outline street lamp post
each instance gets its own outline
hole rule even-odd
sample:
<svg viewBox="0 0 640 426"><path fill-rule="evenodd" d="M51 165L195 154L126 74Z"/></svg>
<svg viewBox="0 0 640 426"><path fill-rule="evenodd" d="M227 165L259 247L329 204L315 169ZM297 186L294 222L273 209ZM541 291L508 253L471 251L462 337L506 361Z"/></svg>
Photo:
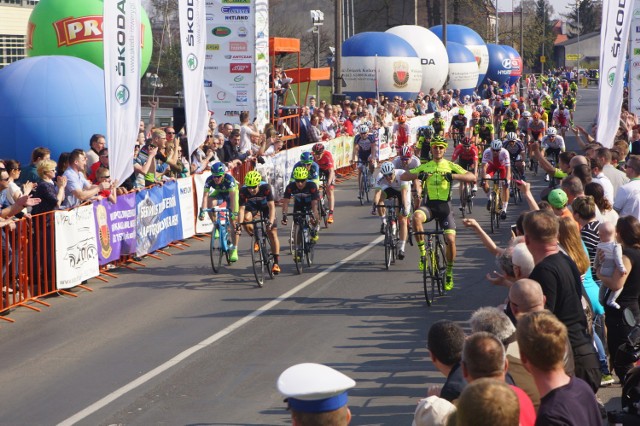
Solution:
<svg viewBox="0 0 640 426"><path fill-rule="evenodd" d="M311 10L310 15L312 20L313 28L313 33L316 34L316 53L314 63L314 68L319 68L320 44L320 26L322 26L324 21L324 13L319 10ZM316 99L319 103L319 87L316 81Z"/></svg>

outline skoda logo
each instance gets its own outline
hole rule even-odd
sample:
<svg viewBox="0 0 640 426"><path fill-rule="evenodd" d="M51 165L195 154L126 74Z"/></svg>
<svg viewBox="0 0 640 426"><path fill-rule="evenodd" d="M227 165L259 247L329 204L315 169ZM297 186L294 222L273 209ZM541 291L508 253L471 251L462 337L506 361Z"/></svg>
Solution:
<svg viewBox="0 0 640 426"><path fill-rule="evenodd" d="M607 74L607 83L608 83L610 87L612 87L614 82L616 70L616 69L615 65L614 67L610 68Z"/></svg>
<svg viewBox="0 0 640 426"><path fill-rule="evenodd" d="M124 85L120 85L116 88L115 93L115 97L117 102L121 105L123 105L127 103L130 97L130 92L128 88Z"/></svg>
<svg viewBox="0 0 640 426"><path fill-rule="evenodd" d="M193 54L189 54L187 57L186 64L188 69L192 71L196 69L198 65L198 61L197 57Z"/></svg>

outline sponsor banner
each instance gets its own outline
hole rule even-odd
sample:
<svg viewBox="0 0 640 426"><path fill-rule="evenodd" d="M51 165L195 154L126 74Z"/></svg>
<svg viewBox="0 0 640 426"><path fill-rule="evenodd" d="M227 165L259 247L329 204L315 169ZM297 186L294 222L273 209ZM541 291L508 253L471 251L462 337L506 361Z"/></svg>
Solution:
<svg viewBox="0 0 640 426"><path fill-rule="evenodd" d="M97 250L100 266L118 260L122 255L136 254L136 198L134 193L129 193L124 195L118 196L116 204L112 204L108 199L102 199L93 203L96 229Z"/></svg>
<svg viewBox="0 0 640 426"><path fill-rule="evenodd" d="M204 89L209 110L218 122L239 123L239 115L241 111L248 111L251 121L256 120L257 127L262 129L269 119L269 81L270 77L268 43L268 0L240 0L232 2L227 0L208 0L206 6L206 32L207 36L204 72Z"/></svg>
<svg viewBox="0 0 640 426"><path fill-rule="evenodd" d="M68 289L80 284L81 282L99 275L99 269L98 248L96 242L96 229L93 206L87 205L68 211L55 211L55 239L56 261L56 283L57 289Z"/></svg>
<svg viewBox="0 0 640 426"><path fill-rule="evenodd" d="M194 219L196 215L194 211L193 182L191 177L178 179L177 181L179 200L179 205L180 215L182 219L182 238L184 239L192 237L195 233L195 226Z"/></svg>
<svg viewBox="0 0 640 426"><path fill-rule="evenodd" d="M137 137L141 113L140 107L141 21L141 0L104 0L103 40L104 46L104 74L106 113L106 138L109 151L109 166L111 179L121 184L133 173L133 164L131 159Z"/></svg>
<svg viewBox="0 0 640 426"><path fill-rule="evenodd" d="M635 32L631 37L630 59L629 76L630 89L629 110L632 114L640 115L640 0L635 0L633 3L633 13L631 25Z"/></svg>
<svg viewBox="0 0 640 426"><path fill-rule="evenodd" d="M181 42L182 69L185 104L185 117L187 134L189 146L189 155L194 152L197 148L206 138L209 121L209 115L203 82L207 48L207 32L205 12L206 11L205 0L179 0L179 13Z"/></svg>
<svg viewBox="0 0 640 426"><path fill-rule="evenodd" d="M174 241L182 239L182 228L178 198L177 182L168 180L164 185L152 187L141 191L136 194L137 215L136 220L137 243L136 252L137 256L142 256L162 248Z"/></svg>
<svg viewBox="0 0 640 426"><path fill-rule="evenodd" d="M631 1L606 1L602 3L601 48L599 95L598 123L596 139L604 146L610 148L613 144L615 135L618 128L623 97L623 92L625 69L625 59L632 17L632 7L635 3Z"/></svg>
<svg viewBox="0 0 640 426"><path fill-rule="evenodd" d="M196 196L196 204L198 211L202 205L202 201L203 197L204 187L206 180L211 174L207 172L205 173L197 174L193 175L193 179ZM206 214L203 221L197 220L195 226L195 230L196 234L212 233L213 228L213 224L208 214Z"/></svg>

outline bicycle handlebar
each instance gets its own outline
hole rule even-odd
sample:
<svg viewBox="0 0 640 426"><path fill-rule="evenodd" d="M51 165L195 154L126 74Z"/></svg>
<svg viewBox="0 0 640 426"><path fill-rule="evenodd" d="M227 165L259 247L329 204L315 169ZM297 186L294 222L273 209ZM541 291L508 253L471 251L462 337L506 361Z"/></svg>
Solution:
<svg viewBox="0 0 640 426"><path fill-rule="evenodd" d="M412 231L411 234L414 235L442 235L444 234L444 230L438 230L436 231Z"/></svg>

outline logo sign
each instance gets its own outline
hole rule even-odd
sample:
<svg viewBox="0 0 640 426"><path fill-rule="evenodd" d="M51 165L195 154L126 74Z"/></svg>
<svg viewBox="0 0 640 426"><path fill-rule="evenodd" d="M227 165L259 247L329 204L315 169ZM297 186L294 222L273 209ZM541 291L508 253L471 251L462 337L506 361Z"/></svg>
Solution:
<svg viewBox="0 0 640 426"><path fill-rule="evenodd" d="M87 16L75 18L66 18L53 23L56 32L58 47L64 46L68 46L80 43L98 41L102 41L103 31L103 16L91 15L93 16Z"/></svg>
<svg viewBox="0 0 640 426"><path fill-rule="evenodd" d="M635 68L640 68L640 61L636 61L632 62L632 67Z"/></svg>
<svg viewBox="0 0 640 426"><path fill-rule="evenodd" d="M640 55L640 48L634 48L633 51L633 55Z"/></svg>
<svg viewBox="0 0 640 426"><path fill-rule="evenodd" d="M236 75L238 76L235 76L233 80L235 81L233 82L242 82L244 80L244 76L240 75Z"/></svg>
<svg viewBox="0 0 640 426"><path fill-rule="evenodd" d="M511 69L512 67L512 60L509 58L507 58L502 61L502 67L506 69Z"/></svg>
<svg viewBox="0 0 640 426"><path fill-rule="evenodd" d="M222 91L218 91L220 92L217 92L216 96L218 100L222 101L226 99L226 92Z"/></svg>
<svg viewBox="0 0 640 426"><path fill-rule="evenodd" d="M246 37L248 32L246 27L240 27L238 30L238 36L241 37Z"/></svg>
<svg viewBox="0 0 640 426"><path fill-rule="evenodd" d="M610 87L612 87L615 79L616 68L615 66L610 68L607 74L607 83L608 83Z"/></svg>
<svg viewBox="0 0 640 426"><path fill-rule="evenodd" d="M211 13L207 13L206 16L206 21L213 21L215 19L215 15Z"/></svg>
<svg viewBox="0 0 640 426"><path fill-rule="evenodd" d="M428 58L421 58L421 64L422 66L429 65L435 65L435 63L434 59Z"/></svg>
<svg viewBox="0 0 640 426"><path fill-rule="evenodd" d="M222 13L227 14L249 14L250 12L250 7L248 6L223 6L221 9Z"/></svg>
<svg viewBox="0 0 640 426"><path fill-rule="evenodd" d="M221 4L250 4L251 2L251 0L222 0Z"/></svg>
<svg viewBox="0 0 640 426"><path fill-rule="evenodd" d="M249 17L247 16L231 15L233 16L225 16L225 21L248 21Z"/></svg>
<svg viewBox="0 0 640 426"><path fill-rule="evenodd" d="M192 53L190 53L187 57L186 62L187 68L192 71L196 69L198 65L198 60L196 56Z"/></svg>
<svg viewBox="0 0 640 426"><path fill-rule="evenodd" d="M220 50L220 45L218 44L206 44L206 50L212 51L216 51Z"/></svg>
<svg viewBox="0 0 640 426"><path fill-rule="evenodd" d="M251 64L247 63L231 63L230 66L230 72L233 73L251 73Z"/></svg>
<svg viewBox="0 0 640 426"><path fill-rule="evenodd" d="M227 27L215 27L211 31L214 36L221 37L225 37L231 34L231 30Z"/></svg>
<svg viewBox="0 0 640 426"><path fill-rule="evenodd" d="M212 87L212 81L210 80L204 80L204 87L208 87L208 88Z"/></svg>
<svg viewBox="0 0 640 426"><path fill-rule="evenodd" d="M121 105L123 105L127 103L130 97L130 92L127 86L121 84L116 88L115 93L115 98L117 102Z"/></svg>
<svg viewBox="0 0 640 426"><path fill-rule="evenodd" d="M394 61L393 64L393 76L394 86L398 88L403 88L407 86L410 77L409 72L409 64L405 61Z"/></svg>
<svg viewBox="0 0 640 426"><path fill-rule="evenodd" d="M236 91L236 102L240 103L244 103L248 102L248 91L246 90L240 90Z"/></svg>
<svg viewBox="0 0 640 426"><path fill-rule="evenodd" d="M240 42L232 41L230 42L229 43L229 51L232 52L244 52L248 50L248 46L247 42Z"/></svg>

